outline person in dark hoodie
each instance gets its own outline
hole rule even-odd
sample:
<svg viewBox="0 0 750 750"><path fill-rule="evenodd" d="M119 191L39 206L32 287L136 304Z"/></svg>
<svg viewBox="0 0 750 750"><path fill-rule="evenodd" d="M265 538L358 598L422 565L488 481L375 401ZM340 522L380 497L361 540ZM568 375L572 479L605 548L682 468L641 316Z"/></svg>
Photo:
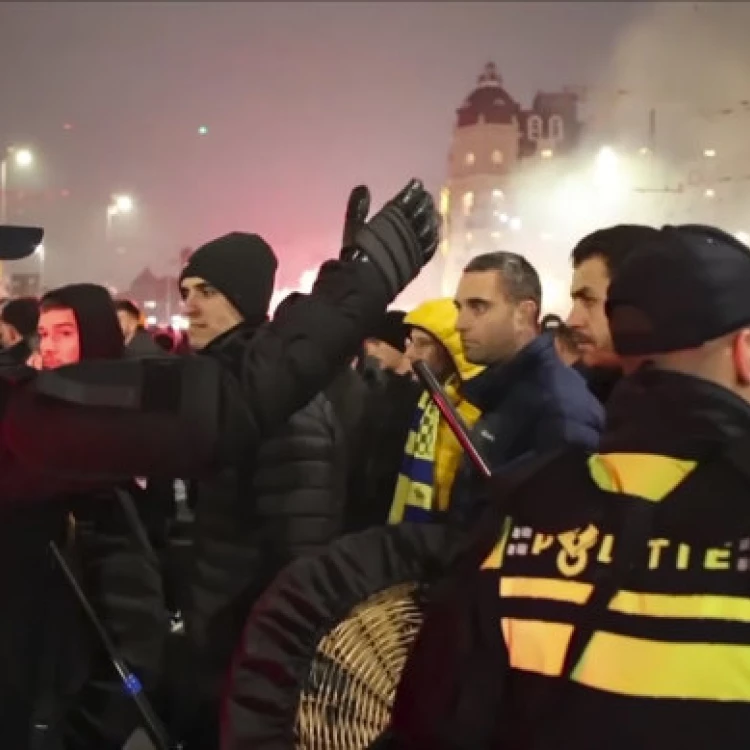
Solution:
<svg viewBox="0 0 750 750"><path fill-rule="evenodd" d="M134 301L126 299L120 299L115 302L117 315L124 337L126 349L130 356L154 356L163 355L164 349L157 344L145 327L143 313Z"/></svg>
<svg viewBox="0 0 750 750"><path fill-rule="evenodd" d="M3 349L0 353L0 367L21 365L26 363L35 349L37 329L39 314L39 303L37 299L32 297L12 299L4 305L0 314L0 339Z"/></svg>
<svg viewBox="0 0 750 750"><path fill-rule="evenodd" d="M195 665L187 685L186 721L180 733L190 750L215 750L219 741L218 726L221 689L233 651L252 605L281 568L298 556L319 551L342 533L347 476L337 435L339 425L330 402L321 393L260 445L257 455L249 458L244 470L228 469L211 479L193 484L193 503L195 511L193 564L190 576L191 599L184 619L189 651ZM269 245L258 235L235 233L216 239L195 251L180 274L180 289L189 323L188 335L192 346L201 356L219 359L230 372L238 371L247 343L266 325L278 260Z"/></svg>
<svg viewBox="0 0 750 750"><path fill-rule="evenodd" d="M163 597L160 566L156 557L133 526L140 489L133 483L68 497L72 523L67 533L68 551L80 572L81 582L121 655L149 690L154 691L158 684L168 619ZM42 369L50 369L85 361L121 359L124 353L124 341L111 296L105 288L94 284L74 284L47 293L41 300L38 333ZM119 750L138 726L139 718L96 634L82 623L90 657L89 672L68 691L66 708L58 712L61 733L67 750ZM48 625L56 629L60 623L53 619ZM78 603L70 601L70 608L78 608ZM127 517L129 507L135 514Z"/></svg>

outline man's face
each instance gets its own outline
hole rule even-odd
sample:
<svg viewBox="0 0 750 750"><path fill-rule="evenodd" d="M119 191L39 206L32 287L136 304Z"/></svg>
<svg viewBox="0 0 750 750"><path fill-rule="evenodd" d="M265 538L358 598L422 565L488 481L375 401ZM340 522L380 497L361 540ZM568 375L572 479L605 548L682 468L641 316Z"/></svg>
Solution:
<svg viewBox="0 0 750 750"><path fill-rule="evenodd" d="M610 279L606 264L600 256L594 256L584 261L574 270L571 288L572 306L567 322L568 326L574 330L578 342L582 362L589 366L619 366L619 360L613 349L608 322L605 311L605 305Z"/></svg>
<svg viewBox="0 0 750 750"><path fill-rule="evenodd" d="M80 346L78 326L73 310L67 309L53 309L41 312L38 326L39 342L39 349L43 369L49 369L56 368L64 365L76 363L80 360Z"/></svg>
<svg viewBox="0 0 750 750"><path fill-rule="evenodd" d="M530 329L535 319L535 306L533 302L511 303L503 292L501 275L497 271L465 272L459 282L455 297L455 303L458 310L457 329L460 334L464 355L471 364L489 365L510 360L521 347L519 336L523 329Z"/></svg>
<svg viewBox="0 0 750 750"><path fill-rule="evenodd" d="M424 361L439 381L444 382L453 372L454 366L449 354L441 343L432 335L418 328L412 328L407 343L405 355L410 364L419 361Z"/></svg>
<svg viewBox="0 0 750 750"><path fill-rule="evenodd" d="M130 313L124 310L118 310L117 315L123 334L126 345L129 344L136 332L138 327L138 320L134 318Z"/></svg>
<svg viewBox="0 0 750 750"><path fill-rule="evenodd" d="M180 288L185 307L185 314L189 321L188 336L191 347L198 350L203 348L216 338L238 325L243 320L241 315L225 296L200 277L189 277L182 280Z"/></svg>

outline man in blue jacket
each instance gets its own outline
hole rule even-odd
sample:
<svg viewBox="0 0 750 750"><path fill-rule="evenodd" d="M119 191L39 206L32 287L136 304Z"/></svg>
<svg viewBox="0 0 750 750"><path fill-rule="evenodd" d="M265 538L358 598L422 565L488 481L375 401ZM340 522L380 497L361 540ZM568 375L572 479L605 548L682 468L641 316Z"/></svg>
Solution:
<svg viewBox="0 0 750 750"><path fill-rule="evenodd" d="M494 473L503 471L525 460L557 449L564 445L576 444L592 450L596 449L603 424L603 409L589 391L582 377L562 362L557 354L552 335L538 333L542 294L539 276L531 264L522 256L508 252L495 252L476 256L464 270L454 299L459 312L457 325L466 359L471 363L488 366L486 371L464 384L464 396L483 413L473 430L474 438ZM466 460L452 492L451 515L461 523L473 520L483 505L472 466Z"/></svg>

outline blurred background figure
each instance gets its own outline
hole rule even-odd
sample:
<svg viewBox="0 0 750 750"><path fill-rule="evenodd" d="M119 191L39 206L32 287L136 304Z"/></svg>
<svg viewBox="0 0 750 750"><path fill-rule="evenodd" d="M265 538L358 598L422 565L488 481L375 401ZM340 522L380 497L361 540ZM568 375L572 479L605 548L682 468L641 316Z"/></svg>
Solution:
<svg viewBox="0 0 750 750"><path fill-rule="evenodd" d="M37 328L39 317L39 304L37 299L32 297L26 297L13 300L6 303L0 313L0 339L3 349L0 353L0 366L11 366L25 363L34 352L36 348L37 336Z"/></svg>
<svg viewBox="0 0 750 750"><path fill-rule="evenodd" d="M163 354L163 350L146 329L146 321L145 316L135 302L125 299L120 299L115 302L118 320L122 329L127 353L132 356L150 356Z"/></svg>

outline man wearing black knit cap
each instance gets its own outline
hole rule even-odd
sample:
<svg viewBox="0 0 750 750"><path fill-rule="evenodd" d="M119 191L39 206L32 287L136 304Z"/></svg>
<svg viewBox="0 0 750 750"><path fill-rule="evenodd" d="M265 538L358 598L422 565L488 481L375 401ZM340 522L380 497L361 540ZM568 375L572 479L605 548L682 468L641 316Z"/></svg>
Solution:
<svg viewBox="0 0 750 750"><path fill-rule="evenodd" d="M189 335L191 346L198 351L218 337L243 322L250 326L257 326L266 320L273 291L278 263L275 254L268 244L256 234L232 233L207 243L194 252L180 274L180 288L190 326Z"/></svg>
<svg viewBox="0 0 750 750"><path fill-rule="evenodd" d="M344 522L346 475L345 439L329 399L321 393L260 445L257 455L247 457L246 470L227 469L212 478L192 484L191 495L195 509L193 566L188 576L192 599L185 614L187 646L194 667L181 702L184 719L179 734L189 739L190 750L214 750L218 745L219 694L245 617L260 594L280 569L295 557L320 550L342 533ZM192 347L202 355L218 359L231 373L238 370L249 342L266 323L278 264L272 248L258 235L235 233L211 241L194 252L180 275L180 289L189 323L188 335Z"/></svg>
<svg viewBox="0 0 750 750"><path fill-rule="evenodd" d="M750 701L748 608L750 604L750 328L750 248L714 227L686 225L659 229L623 263L609 289L606 310L614 348L629 372L607 403L607 424L599 453L589 457L565 452L500 490L493 514L484 519L471 554L482 570L458 577L427 620L402 678L394 714L394 748L471 750L576 748L582 750L745 749Z"/></svg>

